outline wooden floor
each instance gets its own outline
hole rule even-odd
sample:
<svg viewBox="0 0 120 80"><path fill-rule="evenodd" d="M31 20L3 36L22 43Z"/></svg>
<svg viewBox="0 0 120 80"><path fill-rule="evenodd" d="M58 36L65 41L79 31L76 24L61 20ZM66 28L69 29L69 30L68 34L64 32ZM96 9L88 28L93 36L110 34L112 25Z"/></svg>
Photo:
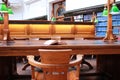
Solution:
<svg viewBox="0 0 120 80"><path fill-rule="evenodd" d="M111 80L109 78L98 74L96 74L96 59L95 58L91 59L92 58L87 58L86 61L88 61L93 67L94 68L90 70L87 65L85 65L81 66L81 69L80 80ZM24 65L24 63L17 63L17 71L18 75L22 75L22 77L16 77L16 80L32 80L30 79L31 71L29 66L26 70L22 70L22 69ZM26 75L27 75L27 76L26 77Z"/></svg>

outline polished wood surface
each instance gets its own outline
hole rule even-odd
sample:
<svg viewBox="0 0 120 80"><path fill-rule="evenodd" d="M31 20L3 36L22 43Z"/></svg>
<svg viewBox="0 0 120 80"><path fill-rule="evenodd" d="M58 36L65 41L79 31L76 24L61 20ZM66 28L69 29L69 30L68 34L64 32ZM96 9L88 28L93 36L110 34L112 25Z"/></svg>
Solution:
<svg viewBox="0 0 120 80"><path fill-rule="evenodd" d="M93 54L97 55L106 54L120 54L120 41L114 42L105 42L102 40L63 40L61 41L67 44L59 45L46 45L43 43L47 40L41 40L37 41L31 40L21 40L17 41L17 40L12 43L8 43L4 41L0 41L0 56L22 56L30 54L35 55L39 54L38 53L38 51L37 50L41 48L42 49L54 49L52 48L57 49L71 49L75 50L79 52L79 54Z"/></svg>

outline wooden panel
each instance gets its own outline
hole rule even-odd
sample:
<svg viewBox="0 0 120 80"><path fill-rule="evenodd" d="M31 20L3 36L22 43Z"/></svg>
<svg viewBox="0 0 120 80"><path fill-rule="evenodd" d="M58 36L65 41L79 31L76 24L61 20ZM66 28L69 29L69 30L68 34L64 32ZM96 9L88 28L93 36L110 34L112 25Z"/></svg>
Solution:
<svg viewBox="0 0 120 80"><path fill-rule="evenodd" d="M66 38L66 39L70 38L68 39L72 38L72 39L76 37L81 37L88 38L95 37L95 28L94 24L90 23L86 23L70 22L58 22L56 21L55 23L51 23L48 21L41 22L39 21L29 21L31 22L27 21L13 21L13 24L11 21L9 25L10 29L10 33L11 37L21 37L25 38L32 37L46 38L48 38L46 39L51 38L51 34L53 37L54 35L57 36L61 36L61 38ZM0 37L2 37L2 30L1 28L3 27L0 27L0 31ZM3 24L0 25L1 26ZM31 23L33 24L30 24Z"/></svg>
<svg viewBox="0 0 120 80"><path fill-rule="evenodd" d="M13 77L14 73L16 73L17 70L16 70L16 57L13 57L11 56L9 57L9 56L5 57L2 56L2 57L0 57L0 65L2 65L2 66L0 66L0 78L1 80L10 80L10 79L13 80L12 76ZM12 78L12 79L11 78Z"/></svg>
<svg viewBox="0 0 120 80"><path fill-rule="evenodd" d="M27 36L27 26L29 25L25 24L11 24L9 25L10 31L10 35L15 37L20 36L18 37L22 37L25 36L23 37Z"/></svg>
<svg viewBox="0 0 120 80"><path fill-rule="evenodd" d="M98 55L97 58L97 71L104 72L111 78L113 79L111 80L120 80L120 76L119 78L120 75L119 72L120 74L120 62L119 64L120 59L120 55L116 55L115 53L115 55L111 54L112 55Z"/></svg>
<svg viewBox="0 0 120 80"><path fill-rule="evenodd" d="M53 35L58 35L65 38L66 36L66 38L70 37L74 37L74 25L71 25L67 24L69 25L63 24L64 25L58 24L54 25L53 26Z"/></svg>
<svg viewBox="0 0 120 80"><path fill-rule="evenodd" d="M38 37L47 37L51 35L51 25L49 24L30 24L30 36L35 37L35 36Z"/></svg>
<svg viewBox="0 0 120 80"><path fill-rule="evenodd" d="M30 34L50 34L50 29L51 25L49 24L30 24Z"/></svg>
<svg viewBox="0 0 120 80"><path fill-rule="evenodd" d="M93 25L75 25L75 36L78 37L95 37L95 26Z"/></svg>

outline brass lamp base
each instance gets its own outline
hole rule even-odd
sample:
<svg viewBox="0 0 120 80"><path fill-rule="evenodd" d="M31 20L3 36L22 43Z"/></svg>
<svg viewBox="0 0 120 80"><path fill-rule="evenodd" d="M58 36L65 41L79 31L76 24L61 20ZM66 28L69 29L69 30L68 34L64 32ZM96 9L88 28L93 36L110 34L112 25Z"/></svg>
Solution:
<svg viewBox="0 0 120 80"><path fill-rule="evenodd" d="M113 34L107 34L103 40L106 42L116 42L117 41L117 37Z"/></svg>
<svg viewBox="0 0 120 80"><path fill-rule="evenodd" d="M4 32L3 37L3 39L1 39L7 43L13 43L14 41L15 40L11 39L10 35L10 31L7 29L3 29L3 34Z"/></svg>

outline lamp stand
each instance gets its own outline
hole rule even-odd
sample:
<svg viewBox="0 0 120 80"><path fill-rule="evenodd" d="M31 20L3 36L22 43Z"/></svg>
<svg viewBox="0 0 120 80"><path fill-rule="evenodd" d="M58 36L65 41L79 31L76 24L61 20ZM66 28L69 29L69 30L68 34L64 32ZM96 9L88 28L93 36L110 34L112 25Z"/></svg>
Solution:
<svg viewBox="0 0 120 80"><path fill-rule="evenodd" d="M108 17L107 21L108 21L107 25L107 29L105 38L102 40L107 41L117 41L117 39L113 33L112 22L112 14L110 14L111 4L111 0L108 0L107 6L108 10Z"/></svg>
<svg viewBox="0 0 120 80"><path fill-rule="evenodd" d="M3 32L3 41L9 42L13 42L13 41L10 36L9 25L9 23L8 16L9 18L8 13L4 13L4 19Z"/></svg>

